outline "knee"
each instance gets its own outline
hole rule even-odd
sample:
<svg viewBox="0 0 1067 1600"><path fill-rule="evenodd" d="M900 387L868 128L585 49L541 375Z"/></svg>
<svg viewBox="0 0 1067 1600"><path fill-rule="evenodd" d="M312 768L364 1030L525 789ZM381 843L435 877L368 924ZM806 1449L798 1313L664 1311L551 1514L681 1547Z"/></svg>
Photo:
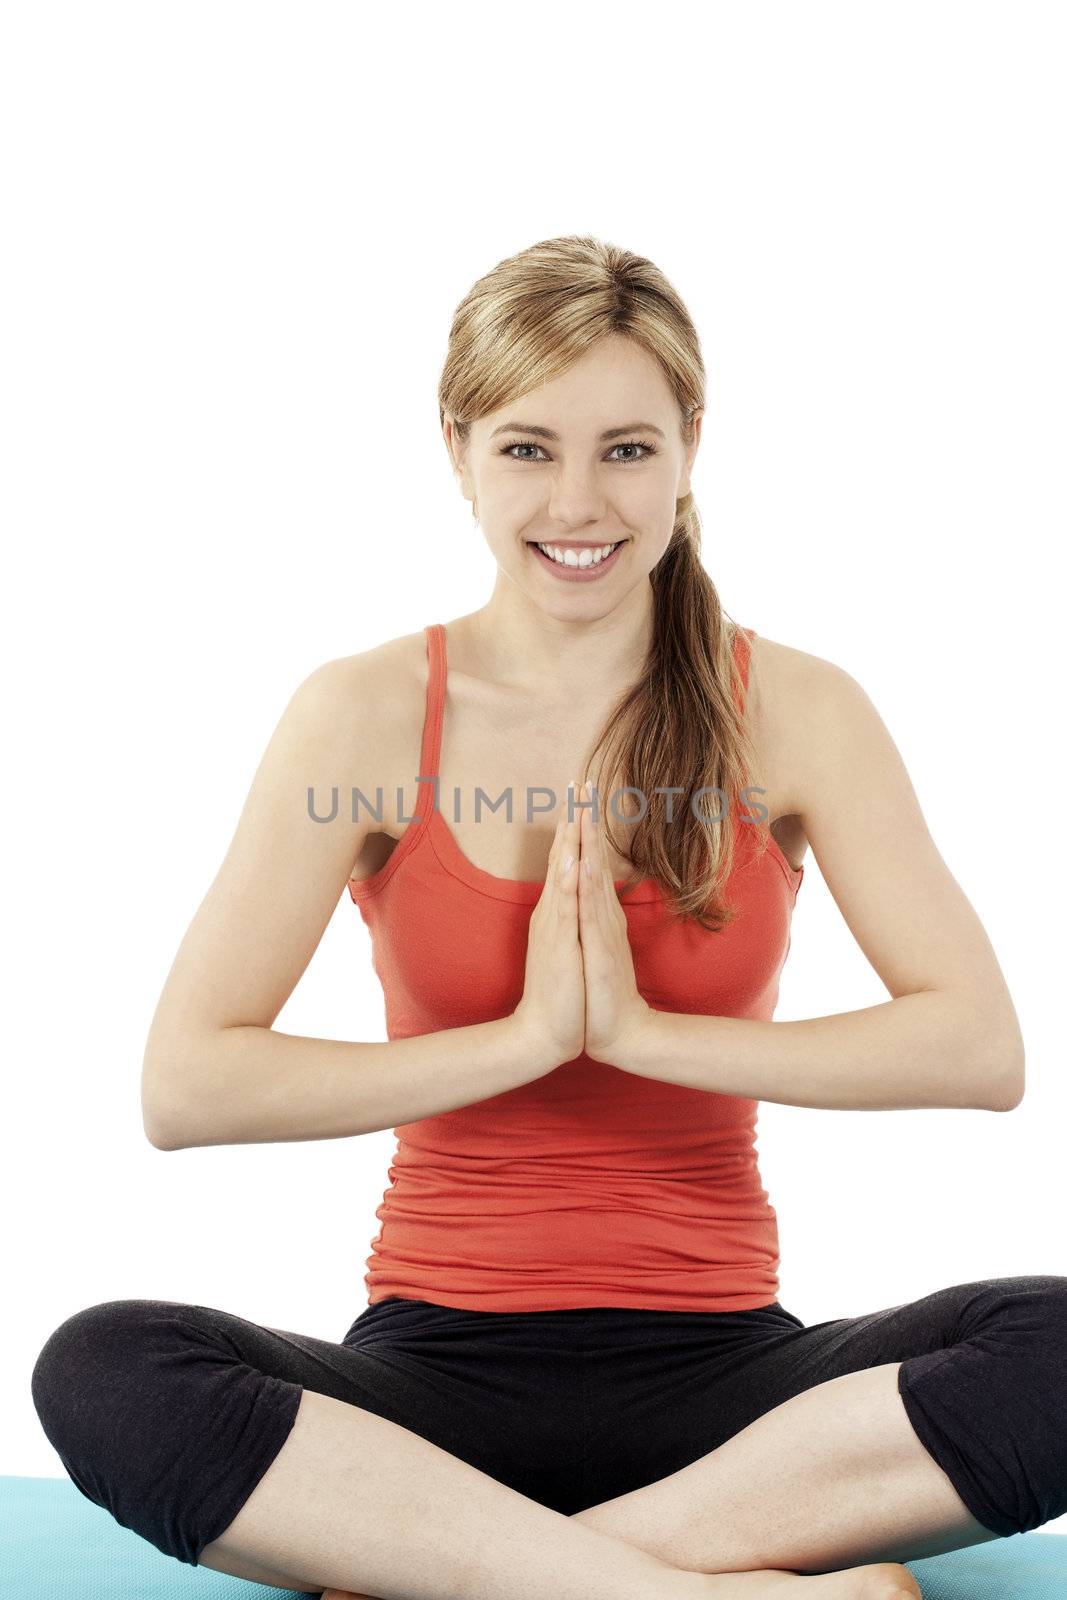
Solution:
<svg viewBox="0 0 1067 1600"><path fill-rule="evenodd" d="M977 1301L961 1332L962 1339L995 1355L1011 1359L1043 1393L1065 1423L1064 1407L1067 1395L1063 1388L1063 1375L1067 1368L1067 1276L1030 1275L995 1281Z"/></svg>
<svg viewBox="0 0 1067 1600"><path fill-rule="evenodd" d="M1067 1428L1067 1406L1064 1395L1064 1377L1067 1373L1067 1277L1044 1278L1035 1292L1034 1320L1036 1325L1036 1341L1039 1347L1041 1361L1051 1376L1051 1404L1057 1427ZM1067 1472L1067 1451L1063 1467Z"/></svg>
<svg viewBox="0 0 1067 1600"><path fill-rule="evenodd" d="M1004 1367L1006 1387L999 1409L1006 1422L1005 1432L1012 1428L1012 1478L1015 1484L1013 1532L1027 1532L1067 1512L1067 1388L1063 1382L1067 1369L1067 1277L1044 1275L1013 1279L1010 1310L998 1329L989 1331L989 1348L1015 1355L1014 1365Z"/></svg>
<svg viewBox="0 0 1067 1600"><path fill-rule="evenodd" d="M1067 1338L1067 1275L1026 1275L985 1281L975 1286L977 1291L965 1309L959 1336L966 1338L996 1324L1022 1334L1046 1333Z"/></svg>
<svg viewBox="0 0 1067 1600"><path fill-rule="evenodd" d="M1042 1298L1062 1309L1067 1306L1067 1276L1053 1275L1043 1276L1033 1280L1037 1286L1037 1291Z"/></svg>
<svg viewBox="0 0 1067 1600"><path fill-rule="evenodd" d="M1063 1348L1067 1354L1067 1277L1050 1275L1022 1277L1011 1281L1013 1290L1017 1292L1017 1303L1023 1319L1035 1330L1048 1335L1053 1341L1065 1341Z"/></svg>
<svg viewBox="0 0 1067 1600"><path fill-rule="evenodd" d="M51 1333L38 1355L31 1376L31 1397L46 1435L61 1454L66 1419L78 1413L84 1418L91 1409L101 1416L115 1402L118 1381L135 1367L137 1352L158 1302L140 1299L129 1299L99 1303L72 1314Z"/></svg>

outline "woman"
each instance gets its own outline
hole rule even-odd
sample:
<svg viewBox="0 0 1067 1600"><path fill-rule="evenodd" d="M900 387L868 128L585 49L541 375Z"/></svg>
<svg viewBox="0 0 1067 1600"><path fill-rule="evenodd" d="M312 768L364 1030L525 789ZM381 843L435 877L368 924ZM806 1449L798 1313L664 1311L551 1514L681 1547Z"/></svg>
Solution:
<svg viewBox="0 0 1067 1600"><path fill-rule="evenodd" d="M488 273L458 307L439 395L444 439L500 570L482 609L318 669L296 691L264 756L229 852L181 947L154 1017L143 1077L146 1130L160 1147L340 1137L396 1125L399 1143L366 1276L369 1303L340 1343L257 1325L213 1307L134 1299L87 1307L51 1334L32 1375L40 1421L79 1490L176 1558L286 1589L436 1599L766 1595L875 1600L920 1593L902 1562L1034 1527L1067 1510L1067 1279L1055 1276L967 1282L880 1312L807 1326L778 1302L776 1215L760 1182L753 1141L758 1100L828 1108L1016 1105L1022 1096L1023 1054L1017 1019L988 938L931 841L895 746L860 686L841 668L729 624L701 560L690 478L703 416L704 374L696 332L676 292L651 262L588 238L538 244ZM855 936L894 998L856 1013L772 1023L808 843ZM271 1030L347 884L370 929L389 1022L386 1044L300 1039ZM329 790L361 790L354 820L303 805Z"/></svg>

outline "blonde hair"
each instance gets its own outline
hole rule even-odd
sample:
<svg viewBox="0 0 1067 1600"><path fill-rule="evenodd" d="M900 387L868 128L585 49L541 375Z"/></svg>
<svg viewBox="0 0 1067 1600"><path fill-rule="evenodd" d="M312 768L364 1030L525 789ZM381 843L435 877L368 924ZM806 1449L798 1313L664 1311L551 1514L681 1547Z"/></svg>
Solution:
<svg viewBox="0 0 1067 1600"><path fill-rule="evenodd" d="M598 786L602 797L626 786L637 787L648 806L642 819L625 823L627 838L621 848L612 824L611 808L600 803L598 818L613 847L634 864L620 895L648 876L660 883L673 916L691 917L707 931L720 932L737 914L724 897L734 858L734 828L716 826L715 812L733 819L757 757L739 702L743 690L733 650L737 625L726 617L716 589L700 558L700 521L691 492L678 500L670 543L650 575L653 598L653 633L639 680L615 705L593 751L604 749L604 771L612 781ZM441 424L447 410L461 442L469 438L471 423L559 376L608 334L630 338L658 361L678 404L681 440L692 444L694 412L704 406L705 373L696 330L678 294L659 269L644 257L591 237L570 235L542 241L501 262L473 285L454 313L438 393ZM710 818L706 806L690 804L702 787L714 791ZM674 795L673 820L667 821L667 796L655 792L670 785L684 791ZM761 823L750 825L767 848Z"/></svg>

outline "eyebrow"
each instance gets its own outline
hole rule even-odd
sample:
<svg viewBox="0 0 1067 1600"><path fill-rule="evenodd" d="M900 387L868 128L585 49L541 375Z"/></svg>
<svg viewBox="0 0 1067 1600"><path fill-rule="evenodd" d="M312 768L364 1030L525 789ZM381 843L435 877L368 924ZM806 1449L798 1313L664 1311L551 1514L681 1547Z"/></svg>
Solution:
<svg viewBox="0 0 1067 1600"><path fill-rule="evenodd" d="M489 438L508 431L513 431L529 433L553 442L558 442L560 436L555 432L542 426L528 424L518 421L509 421L494 429ZM638 431L645 431L655 433L661 438L666 438L664 431L653 424L645 422L636 422L604 431L598 436L600 441L607 441L623 435Z"/></svg>

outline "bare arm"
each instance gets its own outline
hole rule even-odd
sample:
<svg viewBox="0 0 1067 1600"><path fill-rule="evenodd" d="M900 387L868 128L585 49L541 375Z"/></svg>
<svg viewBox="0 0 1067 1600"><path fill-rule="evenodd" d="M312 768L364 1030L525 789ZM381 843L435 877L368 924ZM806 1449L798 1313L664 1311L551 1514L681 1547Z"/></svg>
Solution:
<svg viewBox="0 0 1067 1600"><path fill-rule="evenodd" d="M612 1065L639 1075L712 1092L810 1108L854 1110L949 1108L1008 1110L1018 1105L1022 1095L1015 1055L999 1045L966 1003L937 990L904 995L872 1007L823 1017L779 1022L652 1010L637 1035L612 1057Z"/></svg>
<svg viewBox="0 0 1067 1600"><path fill-rule="evenodd" d="M375 1131L464 1107L531 1081L545 1070L543 1055L524 1034L516 1018L508 1018L387 1042L348 1042L289 1035L256 1025L231 1026L203 1039L183 1073L187 1093L180 1115L152 1128L152 1142L162 1149L339 1138Z"/></svg>
<svg viewBox="0 0 1067 1600"><path fill-rule="evenodd" d="M327 813L332 786L346 795L354 782L370 797L382 779L376 768L377 729L388 712L392 665L374 651L321 666L299 686L286 708L260 762L229 849L179 948L153 1017L142 1070L142 1111L146 1136L159 1148L334 1138L378 1130L474 1103L533 1080L556 1065L514 1016L403 1040L364 1043L299 1037L274 1031L272 1025L316 950L373 822L364 809L353 823L342 802L335 822L315 822L309 814L307 791L314 786L318 813Z"/></svg>
<svg viewBox="0 0 1067 1600"><path fill-rule="evenodd" d="M797 781L799 813L822 874L849 928L893 998L875 1006L830 1016L782 1022L652 1011L612 1063L642 1076L726 1094L806 1107L834 1109L957 1108L1008 1110L1020 1103L1024 1090L1024 1048L1016 1012L986 931L930 835L896 744L862 687L843 670L816 657L801 657L799 692L776 700L803 710L774 734ZM767 653L769 671L781 656Z"/></svg>

